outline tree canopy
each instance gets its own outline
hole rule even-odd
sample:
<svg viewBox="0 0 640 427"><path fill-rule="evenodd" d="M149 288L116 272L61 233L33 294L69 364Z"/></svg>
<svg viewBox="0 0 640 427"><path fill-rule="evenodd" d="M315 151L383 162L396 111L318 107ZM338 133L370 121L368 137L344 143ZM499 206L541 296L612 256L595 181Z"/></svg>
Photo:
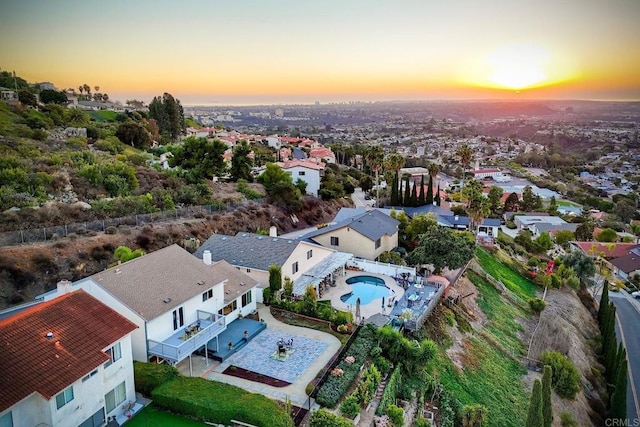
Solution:
<svg viewBox="0 0 640 427"><path fill-rule="evenodd" d="M151 147L152 141L151 134L146 130L144 126L136 122L130 121L120 125L116 131L115 135L119 140L125 144L133 146L133 147L145 150Z"/></svg>
<svg viewBox="0 0 640 427"><path fill-rule="evenodd" d="M472 234L465 232L457 232L445 227L437 226L427 227L426 232L419 236L419 245L408 256L408 261L414 265L425 264L431 264L434 268L434 273L439 273L443 268L456 269L465 265L473 256L475 249L475 242Z"/></svg>
<svg viewBox="0 0 640 427"><path fill-rule="evenodd" d="M173 155L170 159L171 166L179 166L183 169L188 171L198 178L205 177L209 178L222 175L225 171L226 166L224 162L223 155L227 145L218 140L211 141L203 137L198 138L194 137L188 137L179 145L171 147L171 151Z"/></svg>
<svg viewBox="0 0 640 427"><path fill-rule="evenodd" d="M248 156L251 152L251 147L246 140L241 140L236 146L233 151L233 155L231 163L231 168L230 172L233 180L244 179L249 182L253 182L253 175L250 173L253 166L253 160Z"/></svg>
<svg viewBox="0 0 640 427"><path fill-rule="evenodd" d="M168 93L164 93L162 97L155 96L149 105L149 116L156 120L161 134L164 138L170 141L176 141L186 128L183 108L178 100Z"/></svg>
<svg viewBox="0 0 640 427"><path fill-rule="evenodd" d="M264 186L268 196L272 203L284 206L297 211L301 205L300 201L301 195L299 190L293 183L291 175L286 172L276 164L267 162L266 169L258 178L258 182Z"/></svg>

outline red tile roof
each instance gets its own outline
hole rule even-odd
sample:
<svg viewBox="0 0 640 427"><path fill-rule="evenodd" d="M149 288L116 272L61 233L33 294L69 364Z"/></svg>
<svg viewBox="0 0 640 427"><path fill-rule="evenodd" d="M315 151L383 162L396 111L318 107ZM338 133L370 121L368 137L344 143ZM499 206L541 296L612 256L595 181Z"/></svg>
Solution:
<svg viewBox="0 0 640 427"><path fill-rule="evenodd" d="M11 317L0 320L0 413L36 391L48 400L110 359L103 350L137 328L134 324L107 306L83 291L79 290L29 308ZM53 332L53 339L45 338L48 332Z"/></svg>
<svg viewBox="0 0 640 427"><path fill-rule="evenodd" d="M587 254L594 257L603 254L604 258L609 259L617 258L628 255L630 251L640 245L633 243L611 243L589 242L574 242L574 244L578 246Z"/></svg>

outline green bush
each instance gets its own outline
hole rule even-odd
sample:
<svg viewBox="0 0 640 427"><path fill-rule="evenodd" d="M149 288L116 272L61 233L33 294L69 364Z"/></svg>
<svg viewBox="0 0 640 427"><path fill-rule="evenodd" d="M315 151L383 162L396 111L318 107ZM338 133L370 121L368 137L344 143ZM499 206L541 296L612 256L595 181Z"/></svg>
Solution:
<svg viewBox="0 0 640 427"><path fill-rule="evenodd" d="M387 406L386 413L389 417L391 422L394 427L402 427L404 424L404 410L394 404L392 404Z"/></svg>
<svg viewBox="0 0 640 427"><path fill-rule="evenodd" d="M178 377L180 373L172 366L164 364L147 363L136 361L134 361L134 372L135 390L148 397L151 396L152 391L157 387Z"/></svg>
<svg viewBox="0 0 640 427"><path fill-rule="evenodd" d="M344 418L334 414L324 409L320 409L311 413L309 424L310 427L352 427L353 423Z"/></svg>
<svg viewBox="0 0 640 427"><path fill-rule="evenodd" d="M532 310L536 313L540 313L542 311L546 308L546 302L543 300L539 298L533 298L529 300L529 305Z"/></svg>
<svg viewBox="0 0 640 427"><path fill-rule="evenodd" d="M151 393L155 404L170 411L187 415L200 420L228 425L235 420L259 426L293 427L293 420L278 403L262 395L248 392L238 387L197 377L179 377L158 387Z"/></svg>
<svg viewBox="0 0 640 427"><path fill-rule="evenodd" d="M391 362L383 356L380 355L373 358L373 364L377 367L381 374L385 375L390 371L391 367Z"/></svg>
<svg viewBox="0 0 640 427"><path fill-rule="evenodd" d="M560 416L561 424L562 427L578 427L578 424L574 419L571 413L566 412L562 412Z"/></svg>
<svg viewBox="0 0 640 427"><path fill-rule="evenodd" d="M340 406L340 411L342 415L349 419L353 419L357 416L360 411L360 405L357 398L356 393L351 394L351 395L344 399Z"/></svg>
<svg viewBox="0 0 640 427"><path fill-rule="evenodd" d="M555 351L545 351L542 355L541 360L543 364L551 366L552 370L552 385L557 394L561 397L567 399L574 399L580 387L580 375L578 371L571 361L567 357L560 353Z"/></svg>

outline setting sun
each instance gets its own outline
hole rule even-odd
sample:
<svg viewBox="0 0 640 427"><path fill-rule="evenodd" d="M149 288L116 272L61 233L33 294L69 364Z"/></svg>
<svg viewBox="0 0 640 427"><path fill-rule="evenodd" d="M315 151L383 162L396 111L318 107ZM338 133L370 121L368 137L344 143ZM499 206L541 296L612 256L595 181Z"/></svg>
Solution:
<svg viewBox="0 0 640 427"><path fill-rule="evenodd" d="M513 45L500 48L490 55L487 60L492 70L490 81L498 87L510 89L519 90L544 84L548 77L546 70L549 54L545 49L526 45Z"/></svg>

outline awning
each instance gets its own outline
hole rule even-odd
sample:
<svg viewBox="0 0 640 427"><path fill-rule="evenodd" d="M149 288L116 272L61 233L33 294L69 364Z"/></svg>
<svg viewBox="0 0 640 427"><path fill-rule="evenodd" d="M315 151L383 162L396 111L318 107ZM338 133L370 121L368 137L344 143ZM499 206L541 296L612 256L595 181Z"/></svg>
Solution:
<svg viewBox="0 0 640 427"><path fill-rule="evenodd" d="M299 278L295 280L294 285L293 293L297 295L304 295L305 292L308 286L316 287L322 280L339 268L345 265L347 261L353 258L353 254L339 252L335 252L322 260L317 264L306 272Z"/></svg>

